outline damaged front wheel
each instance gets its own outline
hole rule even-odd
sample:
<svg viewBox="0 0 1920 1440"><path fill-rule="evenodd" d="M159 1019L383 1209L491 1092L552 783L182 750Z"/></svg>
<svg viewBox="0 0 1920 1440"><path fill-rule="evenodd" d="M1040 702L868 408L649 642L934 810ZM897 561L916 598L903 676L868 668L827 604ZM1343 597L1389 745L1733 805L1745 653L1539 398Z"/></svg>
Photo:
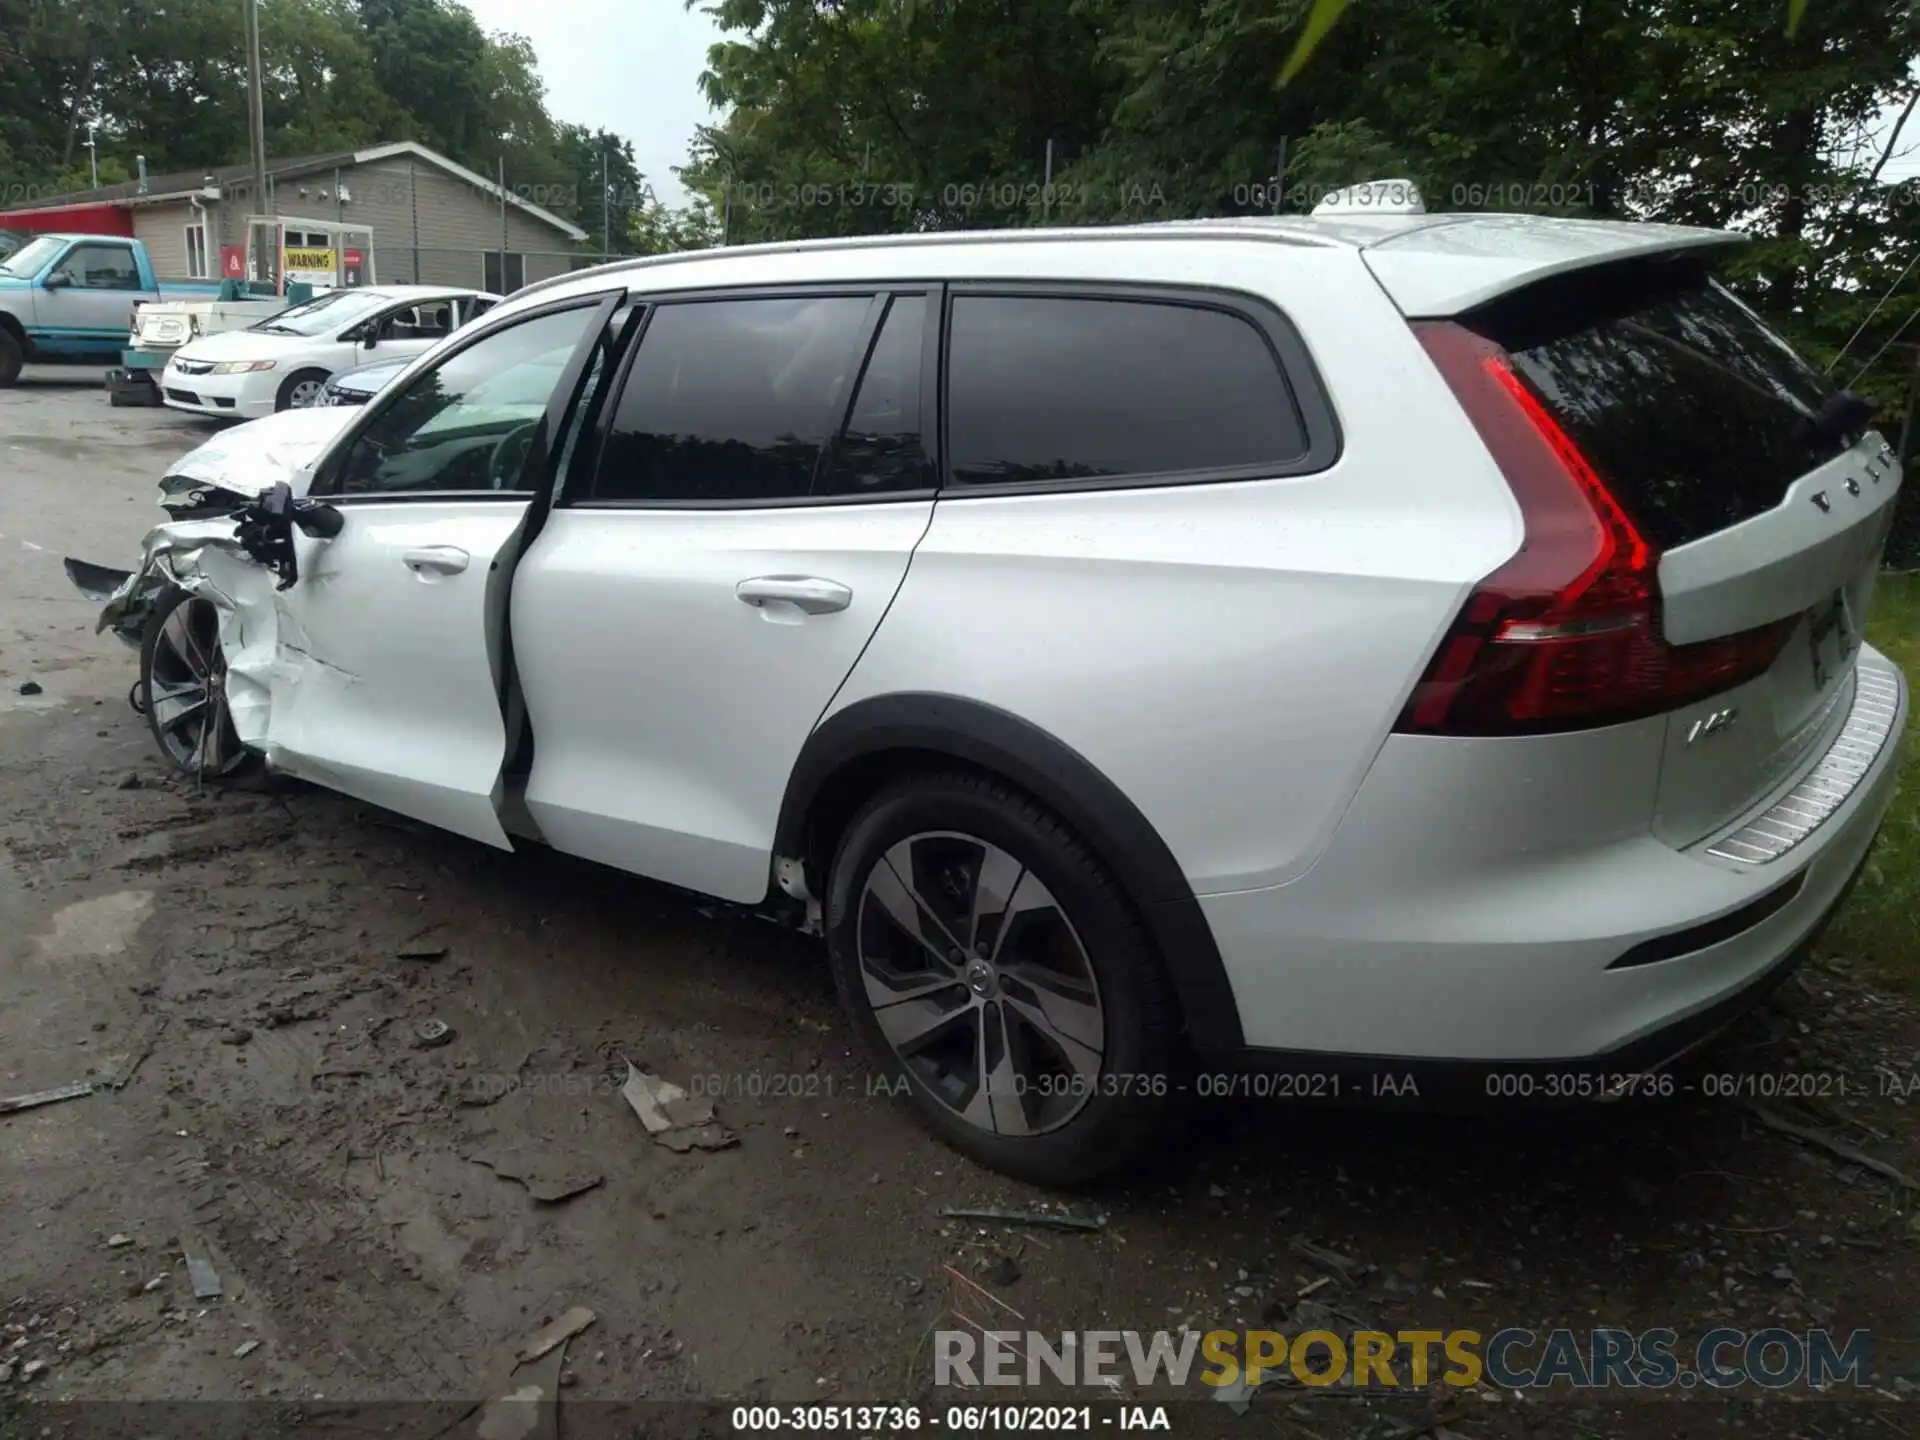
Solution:
<svg viewBox="0 0 1920 1440"><path fill-rule="evenodd" d="M166 758L177 770L200 777L231 777L246 768L255 757L240 744L232 725L226 698L226 667L219 637L219 616L212 602L180 588L170 588L154 606L147 623L141 653L139 693L145 698L144 712L155 739Z"/></svg>

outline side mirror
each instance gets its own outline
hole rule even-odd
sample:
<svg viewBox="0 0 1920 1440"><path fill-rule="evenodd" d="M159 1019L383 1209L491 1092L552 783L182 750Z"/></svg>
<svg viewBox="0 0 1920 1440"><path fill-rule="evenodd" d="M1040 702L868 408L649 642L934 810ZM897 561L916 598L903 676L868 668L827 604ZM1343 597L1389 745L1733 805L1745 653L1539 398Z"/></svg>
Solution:
<svg viewBox="0 0 1920 1440"><path fill-rule="evenodd" d="M359 338L363 348L370 350L375 349L377 342L377 334L373 328L369 327L361 333Z"/></svg>
<svg viewBox="0 0 1920 1440"><path fill-rule="evenodd" d="M311 538L331 540L341 532L345 518L337 508L323 501L303 498L290 501L289 511L292 524Z"/></svg>
<svg viewBox="0 0 1920 1440"><path fill-rule="evenodd" d="M42 283L44 289L50 290L70 287L73 283L71 275L63 271L55 271L47 276Z"/></svg>

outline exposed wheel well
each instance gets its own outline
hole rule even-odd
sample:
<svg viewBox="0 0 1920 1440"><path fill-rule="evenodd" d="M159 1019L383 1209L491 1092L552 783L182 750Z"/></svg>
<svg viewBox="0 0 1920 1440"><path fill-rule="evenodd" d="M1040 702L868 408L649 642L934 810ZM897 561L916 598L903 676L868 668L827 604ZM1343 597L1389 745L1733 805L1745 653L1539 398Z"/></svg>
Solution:
<svg viewBox="0 0 1920 1440"><path fill-rule="evenodd" d="M913 774L964 773L1020 788L1016 782L986 766L967 761L936 750L906 747L872 752L854 757L832 773L816 794L805 815L804 860L809 888L815 896L824 896L828 870L840 841L853 817L868 800L895 781Z"/></svg>

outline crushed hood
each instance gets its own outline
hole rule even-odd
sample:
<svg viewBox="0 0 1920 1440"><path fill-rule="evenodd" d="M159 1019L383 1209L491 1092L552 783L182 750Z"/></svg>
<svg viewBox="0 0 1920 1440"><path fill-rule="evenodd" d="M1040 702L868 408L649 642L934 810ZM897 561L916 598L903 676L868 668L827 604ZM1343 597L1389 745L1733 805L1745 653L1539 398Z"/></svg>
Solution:
<svg viewBox="0 0 1920 1440"><path fill-rule="evenodd" d="M175 494L189 486L220 488L245 497L257 496L278 481L288 481L296 495L303 494L305 477L296 480L296 473L311 462L362 410L351 406L320 406L290 409L224 430L170 466L162 490Z"/></svg>

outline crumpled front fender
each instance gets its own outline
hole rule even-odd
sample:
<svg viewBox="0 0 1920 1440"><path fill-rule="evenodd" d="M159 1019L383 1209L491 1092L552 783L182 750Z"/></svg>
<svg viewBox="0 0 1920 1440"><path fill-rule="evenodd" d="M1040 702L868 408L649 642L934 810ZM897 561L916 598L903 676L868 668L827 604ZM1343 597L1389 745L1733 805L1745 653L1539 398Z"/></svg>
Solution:
<svg viewBox="0 0 1920 1440"><path fill-rule="evenodd" d="M217 519L173 521L153 528L143 540L141 564L104 603L95 633L111 629L127 643L140 646L153 604L172 585L212 602L218 617L220 641L226 662L229 711L238 740L255 748L264 743L278 647L279 620L274 573L248 556L239 539L236 518L230 515Z"/></svg>

